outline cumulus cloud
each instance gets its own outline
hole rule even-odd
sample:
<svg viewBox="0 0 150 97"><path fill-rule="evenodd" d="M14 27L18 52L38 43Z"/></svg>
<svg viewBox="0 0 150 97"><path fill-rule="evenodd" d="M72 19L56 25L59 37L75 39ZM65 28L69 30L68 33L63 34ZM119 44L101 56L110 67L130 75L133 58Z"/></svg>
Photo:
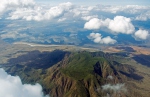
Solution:
<svg viewBox="0 0 150 97"><path fill-rule="evenodd" d="M40 84L30 85L32 84L22 84L21 79L17 76L12 76L8 74L1 68L0 69L0 88L1 86L0 91L0 97L47 97L49 96L44 96L43 91L42 93L42 88Z"/></svg>
<svg viewBox="0 0 150 97"><path fill-rule="evenodd" d="M102 43L105 44L112 44L116 43L116 40L113 39L109 36L102 38Z"/></svg>
<svg viewBox="0 0 150 97"><path fill-rule="evenodd" d="M106 84L102 86L102 90L107 91L119 92L122 91L126 92L127 91L125 87L125 84L117 84L113 85L109 84Z"/></svg>
<svg viewBox="0 0 150 97"><path fill-rule="evenodd" d="M131 19L129 18L127 18L123 16L117 16L112 20L110 22L108 28L112 31L118 33L128 34L132 34L133 33L135 29L132 23L131 24Z"/></svg>
<svg viewBox="0 0 150 97"><path fill-rule="evenodd" d="M102 25L101 24L101 20L98 19L98 18L94 18L85 23L84 28L87 29L91 30L92 29L99 29Z"/></svg>
<svg viewBox="0 0 150 97"><path fill-rule="evenodd" d="M90 39L94 41L95 43L106 44L112 44L116 43L116 40L113 39L109 36L103 38L101 34L99 33L90 33L89 38Z"/></svg>
<svg viewBox="0 0 150 97"><path fill-rule="evenodd" d="M146 30L139 29L139 30L134 33L135 39L138 40L146 40L148 37L149 36L149 32Z"/></svg>
<svg viewBox="0 0 150 97"><path fill-rule="evenodd" d="M88 30L97 29L101 29L99 28L104 27L108 25L110 20L110 19L103 20L96 18L92 18L92 19L85 23L84 26L85 29L90 29Z"/></svg>
<svg viewBox="0 0 150 97"><path fill-rule="evenodd" d="M127 18L123 16L115 16L113 20L106 18L108 19L103 20L97 19L99 18L94 18L85 23L84 28L87 29L91 30L92 29L100 29L102 27L106 27L112 31L112 32L116 33L131 34L133 33L135 29L132 23L131 24L131 19L129 18Z"/></svg>

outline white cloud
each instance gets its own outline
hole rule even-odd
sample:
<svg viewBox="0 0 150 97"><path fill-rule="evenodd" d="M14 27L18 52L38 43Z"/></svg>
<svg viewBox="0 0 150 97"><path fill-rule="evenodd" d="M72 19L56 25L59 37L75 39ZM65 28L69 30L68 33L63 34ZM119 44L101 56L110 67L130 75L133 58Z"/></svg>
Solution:
<svg viewBox="0 0 150 97"><path fill-rule="evenodd" d="M145 21L149 19L150 19L150 11L146 11L145 13L141 13L140 15L136 16L135 20L138 20Z"/></svg>
<svg viewBox="0 0 150 97"><path fill-rule="evenodd" d="M81 16L86 16L90 15L90 9L89 9L85 6L81 6L83 5L79 6L75 6L73 10L71 11L74 13L74 17L80 16L83 17Z"/></svg>
<svg viewBox="0 0 150 97"><path fill-rule="evenodd" d="M117 84L113 85L109 84L106 84L102 86L102 90L106 91L110 91L109 90L114 92L118 92L122 91L126 92L127 91L125 87L125 84Z"/></svg>
<svg viewBox="0 0 150 97"><path fill-rule="evenodd" d="M94 29L100 29L102 27L106 27L112 31L112 32L116 33L131 34L133 33L135 29L132 23L131 24L131 19L129 18L127 18L123 16L115 16L113 20L106 18L108 19L103 20L97 19L99 18L94 18L85 23L84 28L87 29L91 30Z"/></svg>
<svg viewBox="0 0 150 97"><path fill-rule="evenodd" d="M109 36L102 38L102 43L105 44L115 44L116 42L117 41L113 39Z"/></svg>
<svg viewBox="0 0 150 97"><path fill-rule="evenodd" d="M78 19L89 20L93 18L97 18L103 15L105 19L106 17L107 19L108 15L105 16L106 15L102 13L109 12L110 16L112 14L117 14L118 12L125 13L129 14L128 13L137 15L141 14L143 16L138 16L137 19L143 18L145 11L150 9L150 7L146 6L132 5L121 6L103 5L89 6L79 5L79 6L71 4L70 2L58 4L57 6L53 6L53 7L47 4L39 4L35 2L33 1L35 0L1 0L0 7L0 15L1 15L6 12L6 13L4 16L5 18L10 19L22 19L30 21L33 20L35 21L50 20L54 18L67 18L67 20L69 16L69 19ZM147 16L148 18L148 13Z"/></svg>
<svg viewBox="0 0 150 97"><path fill-rule="evenodd" d="M0 88L1 86L0 91L0 97L47 97L49 96L44 96L43 91L42 93L42 88L40 84L30 85L32 84L22 84L21 79L17 76L12 76L8 74L1 68L0 69Z"/></svg>
<svg viewBox="0 0 150 97"><path fill-rule="evenodd" d="M42 14L38 13L38 11L35 11L31 8L26 9L28 8L19 8L9 14L9 17L7 19L15 20L16 19L24 19L28 21L33 20L39 21L42 20L43 16L42 18Z"/></svg>
<svg viewBox="0 0 150 97"><path fill-rule="evenodd" d="M106 6L102 5L104 6L100 5L96 7L98 8L97 9L102 11L112 13L116 13L122 10L122 7L120 6L112 6L110 5Z"/></svg>
<svg viewBox="0 0 150 97"><path fill-rule="evenodd" d="M96 29L100 29L102 27L107 26L110 20L111 19L108 19L104 20L104 21L97 18L92 18L92 19L85 23L84 26L85 29L90 29L88 30Z"/></svg>
<svg viewBox="0 0 150 97"><path fill-rule="evenodd" d="M90 35L90 38L94 38L101 37L101 34L99 33L90 33L89 37Z"/></svg>
<svg viewBox="0 0 150 97"><path fill-rule="evenodd" d="M115 18L109 22L109 24L108 28L112 31L116 33L130 34L132 34L133 33L135 29L132 23L131 24L131 19L129 18L127 18L123 16L115 16L117 17L113 17Z"/></svg>
<svg viewBox="0 0 150 97"><path fill-rule="evenodd" d="M106 15L102 13L109 12L110 15L115 13L116 14L119 12L125 13L129 14L127 13L138 15L137 18L138 19L147 19L149 15L148 16L148 13L146 17L142 17L145 16L144 12L150 9L150 7L144 6L132 5L120 6L104 5L88 6L80 5L78 6L73 4L69 2L58 4L57 6L53 6L41 4L34 2L34 0L2 0L0 4L0 15L4 15L2 14L5 13L4 16L5 17L1 16L3 19L4 17L8 19L23 19L28 21L35 20L33 21L51 20L57 18L57 22L59 19L60 18L73 19L82 19L87 21L93 18L103 17L107 19L108 15L104 16ZM140 14L142 15L139 15Z"/></svg>
<svg viewBox="0 0 150 97"><path fill-rule="evenodd" d="M53 19L51 18L57 17L63 14L64 9L60 8L62 7L56 6L51 8L47 11L46 12L44 15L44 18L48 20Z"/></svg>
<svg viewBox="0 0 150 97"><path fill-rule="evenodd" d="M91 16L85 16L81 17L83 20L88 21L93 18L97 18L99 16L97 15L93 15Z"/></svg>
<svg viewBox="0 0 150 97"><path fill-rule="evenodd" d="M73 5L69 2L65 3L62 3L57 6L52 7L48 8L46 7L48 6L45 7L37 5L36 5L33 7L28 7L18 8L10 13L9 12L9 17L7 19L15 20L16 19L24 19L28 21L34 20L34 21L49 20L56 18L57 18L64 15L66 11L68 12L72 7Z"/></svg>
<svg viewBox="0 0 150 97"><path fill-rule="evenodd" d="M150 7L148 6L134 5L128 5L124 6L121 6L123 10L121 11L129 14L139 14L147 10L149 10Z"/></svg>
<svg viewBox="0 0 150 97"><path fill-rule="evenodd" d="M109 36L103 38L101 34L99 33L90 33L89 38L90 39L94 41L95 43L106 44L112 44L116 43L116 40L113 39Z"/></svg>
<svg viewBox="0 0 150 97"><path fill-rule="evenodd" d="M3 39L12 38L13 39L24 38L28 38L30 36L25 33L20 33L17 31L10 31L12 32L8 32L0 35L0 38Z"/></svg>
<svg viewBox="0 0 150 97"><path fill-rule="evenodd" d="M84 28L87 29L91 30L94 29L99 29L101 26L101 20L98 19L98 18L94 18L89 21L85 23Z"/></svg>
<svg viewBox="0 0 150 97"><path fill-rule="evenodd" d="M149 34L150 33L146 30L142 30L140 29L134 33L135 39L138 40L146 40L148 38Z"/></svg>
<svg viewBox="0 0 150 97"><path fill-rule="evenodd" d="M66 3L62 3L57 6L53 7L51 7L44 15L46 20L47 18L48 20L52 18L54 18L60 16L66 12L64 11L69 11L70 9L70 7L71 9L73 5L71 4L73 3L68 2Z"/></svg>
<svg viewBox="0 0 150 97"><path fill-rule="evenodd" d="M66 20L66 18L62 18L58 19L58 22L62 22Z"/></svg>
<svg viewBox="0 0 150 97"><path fill-rule="evenodd" d="M149 10L150 8L149 6L134 5L130 5L120 6L114 5L116 6L112 5L96 5L98 6L94 6L96 7L92 10L96 9L94 10L106 12L114 14L120 13L120 12L128 14L138 14L142 13L146 10Z"/></svg>
<svg viewBox="0 0 150 97"><path fill-rule="evenodd" d="M32 0L1 0L0 7L0 14L1 14L6 11L9 10L14 9L18 7L31 6L32 6L36 3Z"/></svg>
<svg viewBox="0 0 150 97"><path fill-rule="evenodd" d="M134 35L137 39L144 40L144 35L139 37L139 35L135 35L134 32L135 32L135 28L133 24L132 23L131 19L138 20L146 20L150 19L150 8L149 6L129 5L122 6L102 5L91 6L77 5L79 6L71 4L73 3L68 2L59 4L55 6L37 4L34 0L1 0L0 7L0 18L5 19L3 18L8 19L14 20L21 19L28 21L46 21L48 20L54 23L56 23L64 21L77 21L77 22L82 19L83 20L87 21L84 25L84 29L95 30L106 28L105 31L112 32L110 33L117 34L121 33L124 34L130 34ZM106 37L99 37L92 40L96 43L109 44L113 44L117 41L108 36ZM3 33L0 35L3 39L7 38L24 37L28 37L27 35L23 34L22 35L15 32L9 31L11 33ZM124 16L117 16L112 19L111 20L109 16L113 16L119 14L117 13L124 15ZM128 18L126 17L125 16L129 16ZM135 19L133 18L136 17Z"/></svg>

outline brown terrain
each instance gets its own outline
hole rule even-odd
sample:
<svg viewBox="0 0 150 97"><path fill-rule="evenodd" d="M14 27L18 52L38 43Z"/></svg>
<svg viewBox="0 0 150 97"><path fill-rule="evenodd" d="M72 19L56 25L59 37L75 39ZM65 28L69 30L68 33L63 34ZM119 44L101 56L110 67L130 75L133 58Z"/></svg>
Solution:
<svg viewBox="0 0 150 97"><path fill-rule="evenodd" d="M72 46L61 46L55 45L51 46L43 45L31 44L33 45L21 44L17 43L12 45L3 43L5 45L1 46L0 57L0 62L2 67L9 73L13 75L19 75L24 83L34 83L38 82L43 86L45 94L49 93L51 97L149 97L150 93L150 64L149 66L150 60L150 49L143 47L129 46L125 47L123 46L109 47L103 51L106 53L101 52L96 49L85 48Z"/></svg>

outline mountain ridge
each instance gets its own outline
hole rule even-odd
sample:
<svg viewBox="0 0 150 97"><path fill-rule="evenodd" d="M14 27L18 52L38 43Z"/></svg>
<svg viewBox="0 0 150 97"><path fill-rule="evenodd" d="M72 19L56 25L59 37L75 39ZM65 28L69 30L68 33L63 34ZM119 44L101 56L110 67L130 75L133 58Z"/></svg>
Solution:
<svg viewBox="0 0 150 97"><path fill-rule="evenodd" d="M113 56L107 53L99 52L89 52L85 51L77 52L69 52L56 50L52 52L51 52L49 56L53 56L55 55L56 59L58 57L60 57L61 52L64 56L59 60L55 62L54 61L52 65L47 65L50 67L44 68L36 68L33 63L34 63L34 61L30 65L28 62L23 64L21 62L15 63L9 67L5 68L8 73L15 75L19 75L23 81L24 82L30 83L34 83L38 82L38 83L42 84L43 88L44 88L44 92L50 94L51 97L106 97L115 97L132 97L143 97L140 93L136 93L134 87L131 88L134 90L128 91L129 87L128 84L133 84L129 82L132 81L136 81L138 82L143 79L143 77L135 73L137 71L131 66L126 64L122 64L115 61ZM42 60L35 60L35 61L40 63L42 64L40 61L45 59L40 59ZM51 61L51 57L48 58L43 56L42 58L50 59ZM120 88L115 90L111 87L113 87ZM107 89L103 88L103 86L106 87L110 87ZM45 65L49 64L44 62ZM48 55L44 53L46 57ZM132 76L136 76L135 78ZM52 58L54 60L55 58Z"/></svg>

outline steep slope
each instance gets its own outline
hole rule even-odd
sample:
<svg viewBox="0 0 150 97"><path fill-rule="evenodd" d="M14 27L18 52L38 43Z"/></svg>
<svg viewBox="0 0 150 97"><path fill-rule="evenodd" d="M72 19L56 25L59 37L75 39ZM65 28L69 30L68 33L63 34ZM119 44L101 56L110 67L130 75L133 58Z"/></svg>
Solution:
<svg viewBox="0 0 150 97"><path fill-rule="evenodd" d="M87 51L77 52L72 53L61 51L55 51L48 54L52 57L47 57L35 58L38 60L30 62L33 64L35 63L33 62L40 63L40 64L33 65L33 66L27 62L28 63L17 62L17 65L14 65L10 67L6 67L6 70L10 73L15 75L19 75L23 80L24 82L33 83L37 82L41 83L43 87L46 94L49 93L51 97L143 97L140 93L136 93L136 92L131 81L139 81L143 79L143 77L135 73L136 70L129 65L125 64L122 64L115 61L113 56L102 52L85 52ZM51 62L53 63L45 63L46 60L50 60L46 62ZM53 62L55 59L60 59L54 62ZM46 66L46 68L42 68L42 66ZM41 61L42 59L42 63L41 65ZM64 56L59 56L62 55ZM44 64L43 62L44 59ZM35 67L37 66L38 68Z"/></svg>
<svg viewBox="0 0 150 97"><path fill-rule="evenodd" d="M46 87L48 84L52 84L53 85L48 88L51 88L51 92L50 93L52 97L102 97L108 95L118 97L130 97L130 94L126 92L126 89L122 83L125 83L127 79L127 78L132 79L128 74L127 76L128 72L129 72L134 74L134 69L127 65L122 65L122 64L109 60L110 56L108 56L101 52L97 52L96 54L97 54L95 57L94 53L84 52L78 52L80 53L75 53L70 55L70 56L64 60L68 62L63 62L58 65L62 65L58 67L54 67L49 69L50 72L48 73L49 77L46 78L44 83ZM107 85L117 85L123 85L123 87L118 87L117 86L118 90L114 90L108 87L106 90L101 87L106 84ZM139 76L135 74L135 75L139 77L141 76Z"/></svg>

